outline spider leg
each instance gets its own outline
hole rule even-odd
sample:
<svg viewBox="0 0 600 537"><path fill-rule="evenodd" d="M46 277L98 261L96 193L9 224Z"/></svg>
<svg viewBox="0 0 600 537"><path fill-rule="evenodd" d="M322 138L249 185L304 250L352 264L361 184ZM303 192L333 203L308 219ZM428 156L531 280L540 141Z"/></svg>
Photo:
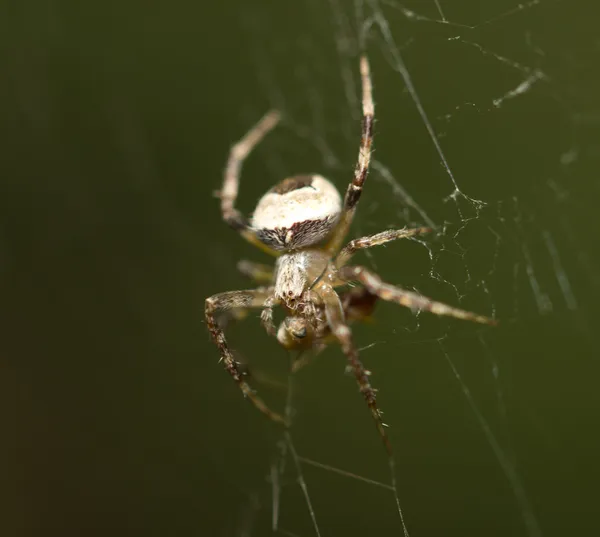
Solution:
<svg viewBox="0 0 600 537"><path fill-rule="evenodd" d="M236 308L221 312L216 316L216 320L219 326L225 331L230 325L230 324L242 321L246 318L248 314L248 310L244 308Z"/></svg>
<svg viewBox="0 0 600 537"><path fill-rule="evenodd" d="M246 260L242 260L238 262L237 267L242 274L259 283L268 284L273 281L273 266L268 265Z"/></svg>
<svg viewBox="0 0 600 537"><path fill-rule="evenodd" d="M344 318L349 325L355 322L370 322L373 311L378 297L368 292L367 288L361 287L353 287L342 292L339 296L342 306L344 314ZM318 340L314 342L310 352L301 351L292 365L292 372L295 373L310 363L330 344L336 340L328 324L326 329Z"/></svg>
<svg viewBox="0 0 600 537"><path fill-rule="evenodd" d="M278 303L274 296L270 295L266 300L263 305L263 309L261 313L261 323L263 327L266 331L268 335L276 337L276 328L273 321L273 306Z"/></svg>
<svg viewBox="0 0 600 537"><path fill-rule="evenodd" d="M370 372L366 370L359 358L358 352L353 342L351 331L345 319L343 307L339 297L335 291L331 286L323 286L319 288L319 293L323 299L324 303L327 322L330 327L333 334L340 344L357 381L359 388L365 399L387 451L391 455L392 451L390 442L381 417L382 414L378 408L376 401L376 392L372 387L369 380Z"/></svg>
<svg viewBox="0 0 600 537"><path fill-rule="evenodd" d="M379 297L384 300L394 302L400 305L416 310L423 310L428 311L437 315L449 316L464 320L485 324L496 325L497 321L493 319L447 305L443 303L432 300L417 293L405 290L382 281L378 275L364 267L360 266L347 266L340 269L338 276L343 280L347 282L352 281L358 281L371 293Z"/></svg>
<svg viewBox="0 0 600 537"><path fill-rule="evenodd" d="M265 115L248 133L231 148L224 175L224 181L221 191L217 194L221 201L221 210L224 221L243 236L246 240L270 254L277 256L279 253L260 242L251 228L248 221L235 207L235 203L238 193L240 176L243 163L249 154L276 125L280 119L280 114L276 111L272 110Z"/></svg>
<svg viewBox="0 0 600 537"><path fill-rule="evenodd" d="M373 235L352 240L341 250L335 259L335 267L340 268L346 264L357 251L375 246L381 245L394 240L412 237L416 235L432 232L431 228L422 227L418 228L395 230L389 230Z"/></svg>
<svg viewBox="0 0 600 537"><path fill-rule="evenodd" d="M373 136L374 108L372 93L372 84L368 59L364 54L360 59L360 69L362 85L362 110L363 114L361 139L357 163L355 168L354 177L346 191L343 210L338 224L331 238L325 248L328 253L333 254L338 251L348 231L356 210L369 169L371 154L371 148Z"/></svg>
<svg viewBox="0 0 600 537"><path fill-rule="evenodd" d="M272 411L255 393L245 381L244 376L229 347L223 330L217 321L217 315L222 312L226 312L233 309L263 307L266 301L272 294L272 287L254 290L224 292L206 299L205 308L206 322L213 340L218 348L226 369L240 388L245 396L253 403L255 407L274 421L285 424L284 418L279 414Z"/></svg>

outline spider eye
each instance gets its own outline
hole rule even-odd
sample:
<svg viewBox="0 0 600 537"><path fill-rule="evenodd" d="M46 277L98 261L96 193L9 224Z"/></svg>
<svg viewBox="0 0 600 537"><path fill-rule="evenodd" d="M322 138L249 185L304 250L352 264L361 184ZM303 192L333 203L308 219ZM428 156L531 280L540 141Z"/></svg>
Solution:
<svg viewBox="0 0 600 537"><path fill-rule="evenodd" d="M306 247L316 244L325 238L337 224L341 211L342 202L340 194L331 182L320 176L297 176L286 179L275 186L260 199L252 218L252 226L261 241L278 250L286 250Z"/></svg>

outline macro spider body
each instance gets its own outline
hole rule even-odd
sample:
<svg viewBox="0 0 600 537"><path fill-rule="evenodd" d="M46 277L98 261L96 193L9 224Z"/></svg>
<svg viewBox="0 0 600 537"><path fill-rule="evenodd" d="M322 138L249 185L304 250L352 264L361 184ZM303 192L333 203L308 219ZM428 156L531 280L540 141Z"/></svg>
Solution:
<svg viewBox="0 0 600 537"><path fill-rule="evenodd" d="M231 150L220 195L223 219L250 242L277 258L273 271L269 266L243 261L239 264L240 270L262 285L256 289L219 293L205 300L206 323L226 368L247 398L261 411L275 421L285 423L284 417L269 408L248 385L243 370L234 357L225 337L223 323L218 321L221 316L254 308L262 309L261 322L268 334L275 336L282 346L290 350L319 350L333 340L340 344L387 448L391 449L376 401L376 395L353 341L349 323L369 316L378 298L411 308L486 324L495 324L492 319L446 305L385 282L376 274L365 267L347 265L357 251L403 238L407 238L431 231L427 228L392 230L353 240L342 247L357 207L369 169L374 115L371 80L367 58L362 56L360 62L363 116L361 141L354 176L347 189L343 200L332 183L319 175L305 175L288 178L277 184L260 199L251 219L247 220L235 207L242 163L250 152L279 121L279 114L275 111L268 112ZM283 309L285 317L277 329L273 320L273 309L276 305ZM356 282L363 286L342 290L341 295L335 289Z"/></svg>

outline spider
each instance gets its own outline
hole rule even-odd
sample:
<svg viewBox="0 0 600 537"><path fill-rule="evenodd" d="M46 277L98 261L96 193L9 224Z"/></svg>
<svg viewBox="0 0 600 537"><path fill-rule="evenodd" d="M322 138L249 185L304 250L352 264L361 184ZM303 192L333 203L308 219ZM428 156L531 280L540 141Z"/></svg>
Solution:
<svg viewBox="0 0 600 537"><path fill-rule="evenodd" d="M217 347L226 369L248 399L262 412L274 421L288 425L283 416L271 410L248 385L241 365L236 361L228 344L219 317L252 308L262 309L261 322L268 334L274 336L283 347L290 350L319 350L332 341L337 341L346 357L386 447L390 453L390 445L376 400L376 394L369 380L370 372L362 365L348 324L354 320L364 320L371 312L377 298L411 308L485 324L496 324L493 319L455 308L385 282L377 274L365 267L348 265L354 254L360 250L429 232L431 228L394 229L354 240L342 246L356 211L368 173L373 136L374 108L369 63L365 55L360 57L360 71L362 87L362 132L355 172L343 199L332 183L320 175L298 175L283 180L268 191L259 201L251 218L247 220L235 207L242 164L253 149L279 122L280 116L277 111L270 111L238 142L231 148L219 197L223 220L251 243L277 258L273 270L267 265L244 261L238 265L241 271L263 285L255 289L220 293L206 299L205 310L207 327ZM274 306L282 307L286 315L277 329L272 318ZM358 282L363 287L355 287L338 294L335 288Z"/></svg>

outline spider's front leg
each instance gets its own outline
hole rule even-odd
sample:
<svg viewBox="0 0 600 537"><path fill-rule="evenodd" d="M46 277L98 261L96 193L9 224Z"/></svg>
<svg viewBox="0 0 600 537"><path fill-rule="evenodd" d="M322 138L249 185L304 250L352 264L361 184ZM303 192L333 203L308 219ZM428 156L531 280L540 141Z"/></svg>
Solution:
<svg viewBox="0 0 600 537"><path fill-rule="evenodd" d="M279 414L274 412L257 396L244 379L244 375L234 358L226 340L224 331L217 321L217 315L235 309L262 308L272 295L273 288L226 292L218 294L206 299L205 308L205 316L207 325L213 340L218 348L226 369L248 399L262 412L274 421L285 424L285 419Z"/></svg>
<svg viewBox="0 0 600 537"><path fill-rule="evenodd" d="M251 261L241 260L238 264L238 270L244 275L255 281L256 283L271 284L273 277L272 266L256 263ZM219 313L217 317L217 321L224 330L229 326L230 322L239 322L247 317L249 310L245 308L230 308ZM263 324L268 333L273 336L271 329ZM257 290L263 290L262 287Z"/></svg>
<svg viewBox="0 0 600 537"><path fill-rule="evenodd" d="M320 287L318 291L324 302L325 307L326 319L332 333L341 345L342 349L348 360L360 389L370 410L387 451L391 455L392 451L391 446L376 400L376 392L372 387L369 380L370 372L366 370L359 358L358 351L354 345L350 328L346 322L343 307L339 297L332 287L324 285Z"/></svg>
<svg viewBox="0 0 600 537"><path fill-rule="evenodd" d="M338 276L346 282L357 281L360 283L371 293L386 301L394 302L400 305L416 310L421 310L428 311L437 315L447 316L489 325L496 325L497 321L493 319L471 312L450 306L446 304L432 300L417 293L409 291L385 282L376 274L365 267L359 266L346 266L339 269Z"/></svg>

